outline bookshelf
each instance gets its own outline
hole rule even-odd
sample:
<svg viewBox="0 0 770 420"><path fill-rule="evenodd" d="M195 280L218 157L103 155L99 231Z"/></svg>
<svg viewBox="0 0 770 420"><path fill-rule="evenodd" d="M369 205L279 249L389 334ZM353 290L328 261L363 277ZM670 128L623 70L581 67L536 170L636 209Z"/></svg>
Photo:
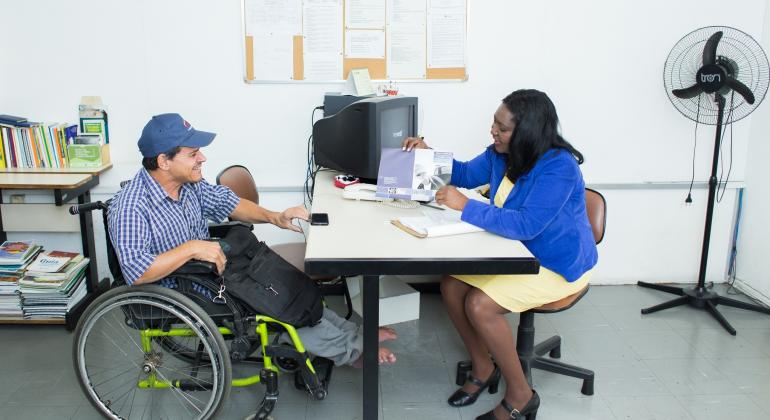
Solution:
<svg viewBox="0 0 770 420"><path fill-rule="evenodd" d="M71 220L75 217L65 214L67 203L76 198L78 204L90 203L90 190L99 184L99 175L112 167L111 162L96 168L0 168L0 241L5 241L7 237L6 231L13 231L15 226L5 226L6 221L2 215L7 212L7 218L16 226L24 225L25 218L29 223L21 228L30 231L62 231L57 229L66 224L66 217ZM81 314L91 301L100 293L108 288L109 278L99 281L95 249L93 222L90 211L78 216L79 222L75 228L79 231L82 243L83 255L90 260L85 280L87 292L86 297L71 309L64 319L40 319L28 320L18 317L0 317L0 324L64 324L68 330L74 329ZM2 190L52 190L54 195L54 212L60 215L52 218L24 217L13 218L13 209L17 213L28 215L40 210L44 207L51 209L50 204L2 204ZM10 206L31 206L27 212ZM47 219L51 219L48 229L43 222Z"/></svg>

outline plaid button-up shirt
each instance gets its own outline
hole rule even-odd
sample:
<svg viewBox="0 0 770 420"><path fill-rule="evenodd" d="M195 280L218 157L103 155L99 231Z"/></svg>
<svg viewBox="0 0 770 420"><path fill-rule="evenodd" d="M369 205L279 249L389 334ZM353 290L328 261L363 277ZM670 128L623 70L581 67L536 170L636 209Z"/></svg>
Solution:
<svg viewBox="0 0 770 420"><path fill-rule="evenodd" d="M111 202L108 212L109 233L117 254L126 283L130 285L144 273L161 253L168 251L190 240L201 240L209 238L207 221L220 222L230 215L241 200L226 186L212 185L205 181L185 184L181 187L178 200L172 199L152 176L143 168L136 175L128 185L121 189ZM174 289L177 285L173 278L163 278L160 284ZM194 284L195 290L199 289L200 285Z"/></svg>

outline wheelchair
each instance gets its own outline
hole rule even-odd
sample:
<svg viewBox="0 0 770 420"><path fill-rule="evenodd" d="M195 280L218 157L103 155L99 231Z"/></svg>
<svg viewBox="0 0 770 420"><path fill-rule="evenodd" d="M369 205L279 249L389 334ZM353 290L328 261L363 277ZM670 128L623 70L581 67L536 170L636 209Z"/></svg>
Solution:
<svg viewBox="0 0 770 420"><path fill-rule="evenodd" d="M224 293L224 303L214 303L199 292L202 286L213 296L220 294L214 264L192 260L169 276L176 278L177 288L154 285L126 286L107 228L109 200L71 206L70 214L101 209L105 230L108 265L114 281L110 289L95 299L84 312L75 330L72 350L75 369L80 386L93 406L105 417L114 419L159 418L207 419L216 416L233 387L245 387L260 383L265 384L265 395L252 418L266 420L278 401L278 374L293 373L295 386L308 392L313 400L322 400L326 397L333 363L320 357L313 358L306 352L294 327L267 316L251 313L234 298ZM250 364L259 368L259 373L234 378L233 365ZM231 222L209 227L211 237L223 237L231 226L240 222ZM280 343L278 339L281 332L288 332L292 345Z"/></svg>

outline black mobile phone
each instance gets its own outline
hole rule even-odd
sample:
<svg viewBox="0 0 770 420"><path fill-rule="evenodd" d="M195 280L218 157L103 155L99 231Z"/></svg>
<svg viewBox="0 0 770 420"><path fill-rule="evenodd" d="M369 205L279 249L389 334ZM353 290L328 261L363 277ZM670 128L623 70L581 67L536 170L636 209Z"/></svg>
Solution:
<svg viewBox="0 0 770 420"><path fill-rule="evenodd" d="M312 225L327 225L329 224L329 220L328 215L327 213L313 213L311 214L310 223Z"/></svg>

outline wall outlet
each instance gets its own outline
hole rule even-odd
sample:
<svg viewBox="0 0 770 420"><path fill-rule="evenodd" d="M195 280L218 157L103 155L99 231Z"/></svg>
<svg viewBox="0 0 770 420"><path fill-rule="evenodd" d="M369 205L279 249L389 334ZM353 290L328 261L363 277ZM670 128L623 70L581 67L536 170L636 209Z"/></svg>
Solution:
<svg viewBox="0 0 770 420"><path fill-rule="evenodd" d="M25 201L25 196L22 194L12 194L10 197L10 202L13 204L23 204Z"/></svg>

